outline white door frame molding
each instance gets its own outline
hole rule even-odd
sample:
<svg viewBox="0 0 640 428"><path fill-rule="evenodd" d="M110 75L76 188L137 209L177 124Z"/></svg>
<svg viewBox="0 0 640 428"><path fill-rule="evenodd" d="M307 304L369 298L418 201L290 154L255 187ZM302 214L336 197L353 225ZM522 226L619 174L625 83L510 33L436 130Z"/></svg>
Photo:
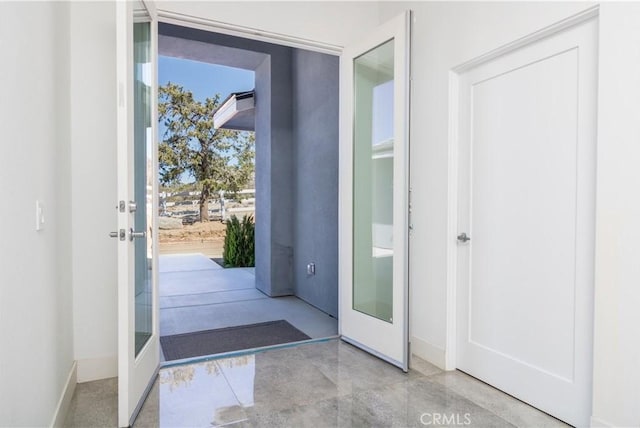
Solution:
<svg viewBox="0 0 640 428"><path fill-rule="evenodd" d="M158 18L158 22L172 24L207 31L280 45L333 55L340 56L343 50L343 46L298 37L285 34L271 32L255 28L189 15L158 8L156 11Z"/></svg>
<svg viewBox="0 0 640 428"><path fill-rule="evenodd" d="M457 290L458 248L456 236L458 231L458 181L459 167L458 163L459 145L458 131L459 127L459 79L462 74L501 56L505 55L599 16L599 5L596 5L535 32L492 50L486 53L453 67L449 73L449 116L448 139L448 187L447 191L448 205L446 250L447 254L446 313L445 370L456 370L457 312Z"/></svg>

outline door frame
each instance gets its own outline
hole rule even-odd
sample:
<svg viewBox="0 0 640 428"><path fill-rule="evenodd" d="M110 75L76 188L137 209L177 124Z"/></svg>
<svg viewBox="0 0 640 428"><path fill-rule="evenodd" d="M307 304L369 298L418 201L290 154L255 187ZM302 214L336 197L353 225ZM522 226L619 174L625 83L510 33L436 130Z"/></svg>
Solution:
<svg viewBox="0 0 640 428"><path fill-rule="evenodd" d="M460 76L469 70L502 56L546 38L599 16L599 4L587 9L548 26L542 29L513 41L456 66L449 71L449 117L448 140L448 191L447 241L446 250L447 257L446 308L445 370L455 370L457 366L457 324L458 250L458 243L456 237L458 233L458 210L459 138L458 134L460 113L459 98Z"/></svg>
<svg viewBox="0 0 640 428"><path fill-rule="evenodd" d="M186 15L156 8L157 23L180 27L186 31L191 29L218 35L228 35L235 38L267 43L274 45L321 53L339 58L343 47L266 32L238 25L219 22L214 20ZM156 29L161 50L163 36L184 40L190 42L211 45L228 46L223 41L219 43L214 40L199 41L184 34L167 35L160 33L161 29ZM264 57L272 56L268 51L262 51L257 47L246 47L242 48ZM245 68L256 72L256 78L259 74L258 66ZM308 340L312 342L326 340L327 336ZM175 364L171 362L161 362L161 368ZM189 55L197 60L208 61L205 59L199 59L197 54ZM328 338L339 338L337 331ZM173 50L164 54L172 57L174 53ZM268 72L270 82L273 78L272 71ZM220 62L212 62L212 64L227 65ZM256 83L256 90L260 90L260 84ZM256 128L256 138L261 132ZM271 171L271 165L264 171ZM256 229L261 226L257 221ZM192 357L196 360L201 357ZM256 180L260 182L260 177ZM273 196L269 199L273 200ZM276 347L280 345L272 345Z"/></svg>
<svg viewBox="0 0 640 428"><path fill-rule="evenodd" d="M231 23L222 22L211 19L187 15L159 8L154 5L153 11L157 22L178 25L184 27L219 33L284 46L312 51L341 57L344 51L344 46L272 32ZM408 363L405 369L408 370L410 363L410 335L411 329L409 313L410 309L411 279L410 262L410 231L412 224L409 208L407 222L409 227L404 238L407 268L405 274L406 292L405 303L405 334L407 341L405 348ZM409 72L407 93L406 120L407 147L406 152L406 184L405 189L406 203L410 204L411 195L410 166L410 146L409 142L411 134L411 95L412 91L411 76ZM339 217L342 210L341 205L342 193L339 182L338 195L338 206ZM411 25L408 25L407 48L411 52ZM411 56L407 55L407 68L411 71ZM412 14L408 11L408 21L412 21ZM385 360L384 357L375 352L370 352ZM338 303L338 315L340 312L340 297ZM339 231L338 242L339 247L341 239ZM338 327L338 334L340 337L340 321ZM338 282L341 276L339 267ZM340 293L340 285L338 285L338 296ZM339 175L342 170L339 166Z"/></svg>
<svg viewBox="0 0 640 428"><path fill-rule="evenodd" d="M265 42L277 45L303 49L316 52L339 56L342 54L344 47L319 41L301 38L284 34L276 33L231 23L228 23L211 19L182 14L155 7L155 11L158 23L166 23L196 29Z"/></svg>

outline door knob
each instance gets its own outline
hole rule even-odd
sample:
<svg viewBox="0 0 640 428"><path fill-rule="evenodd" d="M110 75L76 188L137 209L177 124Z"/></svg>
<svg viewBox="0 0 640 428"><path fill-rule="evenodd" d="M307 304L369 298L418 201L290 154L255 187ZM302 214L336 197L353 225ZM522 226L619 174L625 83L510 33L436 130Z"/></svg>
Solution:
<svg viewBox="0 0 640 428"><path fill-rule="evenodd" d="M470 236L469 238L466 233L462 233L456 237L459 242L465 243L470 240Z"/></svg>
<svg viewBox="0 0 640 428"><path fill-rule="evenodd" d="M133 242L134 238L145 238L146 236L146 232L142 231L143 232L136 232L132 229L134 228L130 228L129 235L129 240Z"/></svg>

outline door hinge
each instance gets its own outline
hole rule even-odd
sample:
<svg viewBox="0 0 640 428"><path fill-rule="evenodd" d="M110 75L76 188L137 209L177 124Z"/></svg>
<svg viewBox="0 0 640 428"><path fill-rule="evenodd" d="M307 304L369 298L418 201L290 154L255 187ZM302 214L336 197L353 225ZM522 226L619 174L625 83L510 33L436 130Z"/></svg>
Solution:
<svg viewBox="0 0 640 428"><path fill-rule="evenodd" d="M412 232L413 231L412 216L412 189L413 188L409 187L408 192L408 229L410 236Z"/></svg>

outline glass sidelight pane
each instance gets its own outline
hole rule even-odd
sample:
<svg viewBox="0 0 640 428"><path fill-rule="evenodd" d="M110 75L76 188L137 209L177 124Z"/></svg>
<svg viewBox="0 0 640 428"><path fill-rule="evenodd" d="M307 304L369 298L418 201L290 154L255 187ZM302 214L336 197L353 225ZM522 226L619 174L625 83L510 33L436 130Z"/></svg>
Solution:
<svg viewBox="0 0 640 428"><path fill-rule="evenodd" d="M394 116L394 41L391 40L354 59L354 96L353 235L353 309L388 322L393 322L393 228Z"/></svg>
<svg viewBox="0 0 640 428"><path fill-rule="evenodd" d="M135 232L146 232L146 237L135 239L135 355L138 355L152 334L152 252L151 243L153 173L151 123L152 107L151 33L151 28L148 22L134 23L134 183L134 193L137 206L135 214Z"/></svg>

